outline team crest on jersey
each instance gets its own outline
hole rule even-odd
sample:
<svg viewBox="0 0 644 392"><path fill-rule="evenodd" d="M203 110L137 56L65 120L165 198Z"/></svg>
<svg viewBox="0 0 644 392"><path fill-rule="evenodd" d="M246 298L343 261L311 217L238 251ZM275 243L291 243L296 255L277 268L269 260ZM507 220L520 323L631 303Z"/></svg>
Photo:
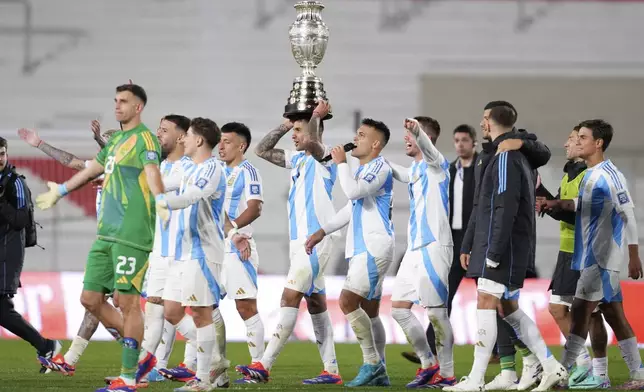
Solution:
<svg viewBox="0 0 644 392"><path fill-rule="evenodd" d="M228 177L227 184L228 186L232 186L236 180L237 174L232 174Z"/></svg>
<svg viewBox="0 0 644 392"><path fill-rule="evenodd" d="M629 198L626 192L624 191L617 194L618 202L619 200L620 205L623 205L629 202Z"/></svg>
<svg viewBox="0 0 644 392"><path fill-rule="evenodd" d="M158 160L158 155L156 151L148 151L147 150L146 155L147 160Z"/></svg>
<svg viewBox="0 0 644 392"><path fill-rule="evenodd" d="M204 178L201 178L196 181L195 185L201 189L204 189L207 184L208 184L208 180Z"/></svg>
<svg viewBox="0 0 644 392"><path fill-rule="evenodd" d="M372 181L375 180L376 176L372 173L368 173L362 178L368 183L374 182Z"/></svg>
<svg viewBox="0 0 644 392"><path fill-rule="evenodd" d="M253 195L259 195L260 193L260 188L259 184L251 184L250 187L250 194Z"/></svg>
<svg viewBox="0 0 644 392"><path fill-rule="evenodd" d="M411 181L413 183L414 183L418 180L420 176L419 174L416 174L412 176Z"/></svg>

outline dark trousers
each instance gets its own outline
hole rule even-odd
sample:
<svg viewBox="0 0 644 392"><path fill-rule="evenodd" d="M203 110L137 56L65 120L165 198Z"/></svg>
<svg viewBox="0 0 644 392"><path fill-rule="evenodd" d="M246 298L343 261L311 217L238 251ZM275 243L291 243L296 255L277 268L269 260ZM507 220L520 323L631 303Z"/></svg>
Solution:
<svg viewBox="0 0 644 392"><path fill-rule="evenodd" d="M13 301L11 297L7 295L0 295L0 326L8 330L17 336L28 342L41 353L48 351L48 340L46 339L27 321L15 310Z"/></svg>
<svg viewBox="0 0 644 392"><path fill-rule="evenodd" d="M458 230L452 230L453 244L454 244L453 261L448 277L448 301L447 303L448 315L451 315L452 303L455 295L462 280L465 276L466 272L461 266L460 261L460 251L464 233L464 231ZM436 353L435 342L435 336L433 326L430 324L427 329L426 336L431 349L434 354Z"/></svg>

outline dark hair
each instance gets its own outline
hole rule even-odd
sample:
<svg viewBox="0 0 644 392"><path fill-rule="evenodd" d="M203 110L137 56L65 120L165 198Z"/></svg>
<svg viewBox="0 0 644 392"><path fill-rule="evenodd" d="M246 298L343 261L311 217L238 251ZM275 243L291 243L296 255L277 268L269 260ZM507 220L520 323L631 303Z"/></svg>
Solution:
<svg viewBox="0 0 644 392"><path fill-rule="evenodd" d="M578 125L577 125L573 127L573 131L577 131L577 132L582 128Z"/></svg>
<svg viewBox="0 0 644 392"><path fill-rule="evenodd" d="M484 110L490 109L490 113L489 117L495 122L500 125L506 128L513 127L517 120L518 114L516 110L512 104L506 101L492 101L486 105Z"/></svg>
<svg viewBox="0 0 644 392"><path fill-rule="evenodd" d="M145 91L141 86L134 84L125 84L117 87L116 86L116 91L117 93L126 91L130 92L135 96L141 100L146 106L147 102L147 95Z"/></svg>
<svg viewBox="0 0 644 392"><path fill-rule="evenodd" d="M383 147L387 144L390 138L390 131L389 129L383 122L374 120L369 118L364 118L361 122L361 124L369 127L373 128L382 134L384 138L384 142Z"/></svg>
<svg viewBox="0 0 644 392"><path fill-rule="evenodd" d="M245 124L236 122L230 122L222 126L221 131L223 133L235 133L240 136L244 138L246 142L246 147L244 150L244 154L249 147L251 143L251 133L249 128Z"/></svg>
<svg viewBox="0 0 644 392"><path fill-rule="evenodd" d="M8 143L6 139L2 137L0 137L0 148L4 147L8 149Z"/></svg>
<svg viewBox="0 0 644 392"><path fill-rule="evenodd" d="M430 117L424 116L418 116L413 118L418 121L422 128L427 132L431 132L436 136L431 140L435 143L440 135L440 126L437 120Z"/></svg>
<svg viewBox="0 0 644 392"><path fill-rule="evenodd" d="M579 124L579 129L584 128L590 129L595 140L599 139L603 140L602 151L605 151L609 146L611 142L613 135L613 128L610 124L605 121L601 119L595 119L593 120L588 120L584 121Z"/></svg>
<svg viewBox="0 0 644 392"><path fill-rule="evenodd" d="M460 133L467 133L474 142L476 141L476 133L475 129L471 126L467 124L463 124L459 125L454 129L453 134Z"/></svg>
<svg viewBox="0 0 644 392"><path fill-rule="evenodd" d="M190 127L194 133L204 138L210 147L213 148L220 142L221 136L221 131L215 122L209 119L205 118L198 117L191 120Z"/></svg>
<svg viewBox="0 0 644 392"><path fill-rule="evenodd" d="M170 122L174 124L179 129L184 132L188 132L187 131L191 124L191 120L187 117L180 115L172 114L170 114L163 117L161 121L165 120Z"/></svg>
<svg viewBox="0 0 644 392"><path fill-rule="evenodd" d="M288 118L291 122L302 121L310 122L311 116L312 118L312 113L297 113L295 114L289 115ZM324 131L324 122L321 118L320 120L319 131L320 133Z"/></svg>

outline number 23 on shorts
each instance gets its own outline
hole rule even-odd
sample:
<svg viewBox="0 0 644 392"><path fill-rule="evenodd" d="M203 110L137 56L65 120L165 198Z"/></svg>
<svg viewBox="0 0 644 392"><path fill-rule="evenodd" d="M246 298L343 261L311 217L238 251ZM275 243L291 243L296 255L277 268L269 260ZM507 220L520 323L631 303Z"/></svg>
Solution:
<svg viewBox="0 0 644 392"><path fill-rule="evenodd" d="M116 248L121 251L114 252L114 266L115 288L122 290L129 290L133 288L140 292L142 288L144 279L148 264L147 262L148 252L138 250L127 247L125 251L123 246L117 246L111 249Z"/></svg>

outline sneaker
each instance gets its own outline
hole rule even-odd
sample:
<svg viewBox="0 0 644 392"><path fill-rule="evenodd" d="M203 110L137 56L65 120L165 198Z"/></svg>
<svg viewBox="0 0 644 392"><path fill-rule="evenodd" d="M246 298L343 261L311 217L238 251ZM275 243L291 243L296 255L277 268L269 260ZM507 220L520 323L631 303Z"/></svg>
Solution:
<svg viewBox="0 0 644 392"><path fill-rule="evenodd" d="M387 373L378 376L372 380L367 384L368 386L387 387L391 386L391 383L389 377Z"/></svg>
<svg viewBox="0 0 644 392"><path fill-rule="evenodd" d="M235 380L234 384L256 384L260 382L248 376L244 376L243 378Z"/></svg>
<svg viewBox="0 0 644 392"><path fill-rule="evenodd" d="M410 382L406 385L406 388L418 388L429 383L432 380L439 370L438 364L426 369L419 368L416 373L415 379Z"/></svg>
<svg viewBox="0 0 644 392"><path fill-rule="evenodd" d="M453 386L457 384L457 381L455 377L446 377L448 378L442 376L438 373L436 373L430 382L423 386L418 388L428 388L435 389L435 388L444 389L442 388Z"/></svg>
<svg viewBox="0 0 644 392"><path fill-rule="evenodd" d="M268 382L269 380L270 372L264 368L261 362L255 362L249 365L237 365L235 370L245 376L249 377L259 382Z"/></svg>
<svg viewBox="0 0 644 392"><path fill-rule="evenodd" d="M39 352L37 353L38 359L41 364L40 372L45 374L50 373L52 369L45 367L40 360L41 357L50 361L59 355L62 349L62 344L60 341L47 339L46 343L46 347L45 351Z"/></svg>
<svg viewBox="0 0 644 392"><path fill-rule="evenodd" d="M588 377L592 375L592 368L585 366L575 366L570 374L570 377L568 382L571 389L573 386L582 382Z"/></svg>
<svg viewBox="0 0 644 392"><path fill-rule="evenodd" d="M531 391L546 391L559 384L567 382L569 376L567 370L561 364L557 362L557 367L555 371L549 372L543 372L541 377L541 381L538 387Z"/></svg>
<svg viewBox="0 0 644 392"><path fill-rule="evenodd" d="M173 389L176 392L208 392L213 390L215 388L210 383L202 381L195 377L189 381L182 387Z"/></svg>
<svg viewBox="0 0 644 392"><path fill-rule="evenodd" d="M169 380L174 381L183 382L187 382L196 376L196 373L185 365L183 362L176 367L171 369L159 369L158 372L164 377Z"/></svg>
<svg viewBox="0 0 644 392"><path fill-rule="evenodd" d="M148 381L147 379L143 379L137 383L136 386L137 389L147 388L149 386ZM108 385L109 385L116 380L120 378L121 377L110 376L108 376L104 378L104 382Z"/></svg>
<svg viewBox="0 0 644 392"><path fill-rule="evenodd" d="M136 379L137 383L146 378L146 376L153 370L157 363L157 358L151 353L147 352L145 357L138 362L138 366L136 374Z"/></svg>
<svg viewBox="0 0 644 392"><path fill-rule="evenodd" d="M353 387L369 385L372 382L384 375L386 376L386 370L382 363L374 364L366 364L366 363L361 366L358 374L353 380L346 384L347 387ZM383 382L385 380L380 380Z"/></svg>
<svg viewBox="0 0 644 392"><path fill-rule="evenodd" d="M218 377L212 384L214 388L229 388L230 386L230 379L227 371L226 371Z"/></svg>
<svg viewBox="0 0 644 392"><path fill-rule="evenodd" d="M590 375L580 382L573 385L569 384L569 389L589 389L593 390L600 389L610 389L611 387L610 379L606 376L598 376Z"/></svg>
<svg viewBox="0 0 644 392"><path fill-rule="evenodd" d="M526 390L531 387L538 382L543 372L543 369L541 363L537 361L531 363L524 360L521 376L517 388L519 390Z"/></svg>
<svg viewBox="0 0 644 392"><path fill-rule="evenodd" d="M66 376L73 376L75 372L75 367L66 363L62 354L58 354L51 359L44 357L39 356L38 359L42 366L50 371L59 372Z"/></svg>
<svg viewBox="0 0 644 392"><path fill-rule="evenodd" d="M519 382L516 376L512 377L508 373L514 374L514 372L502 371L490 382L485 385L485 390L489 391L496 390L517 390L518 388Z"/></svg>
<svg viewBox="0 0 644 392"><path fill-rule="evenodd" d="M217 379L223 374L227 371L230 366L230 361L226 359L222 359L219 363L211 365L210 371L209 376L210 374L210 380L209 380L211 384L214 384Z"/></svg>
<svg viewBox="0 0 644 392"><path fill-rule="evenodd" d="M148 382L161 382L166 381L166 377L165 379L159 372L159 368L158 370L155 366L150 372L147 377Z"/></svg>
<svg viewBox="0 0 644 392"><path fill-rule="evenodd" d="M445 387L444 386L443 391L450 392L480 391L484 391L485 385L482 383L477 383L465 376L461 378L460 382L454 385Z"/></svg>
<svg viewBox="0 0 644 392"><path fill-rule="evenodd" d="M109 385L103 388L98 389L94 392L136 392L138 387L130 385L126 385L124 381L119 377L113 380Z"/></svg>
<svg viewBox="0 0 644 392"><path fill-rule="evenodd" d="M326 371L323 371L321 374L313 378L303 380L301 384L309 385L324 384L343 385L343 380L339 374L333 374Z"/></svg>
<svg viewBox="0 0 644 392"><path fill-rule="evenodd" d="M642 380L630 380L625 383L621 385L616 388L618 390L644 390L644 381Z"/></svg>

